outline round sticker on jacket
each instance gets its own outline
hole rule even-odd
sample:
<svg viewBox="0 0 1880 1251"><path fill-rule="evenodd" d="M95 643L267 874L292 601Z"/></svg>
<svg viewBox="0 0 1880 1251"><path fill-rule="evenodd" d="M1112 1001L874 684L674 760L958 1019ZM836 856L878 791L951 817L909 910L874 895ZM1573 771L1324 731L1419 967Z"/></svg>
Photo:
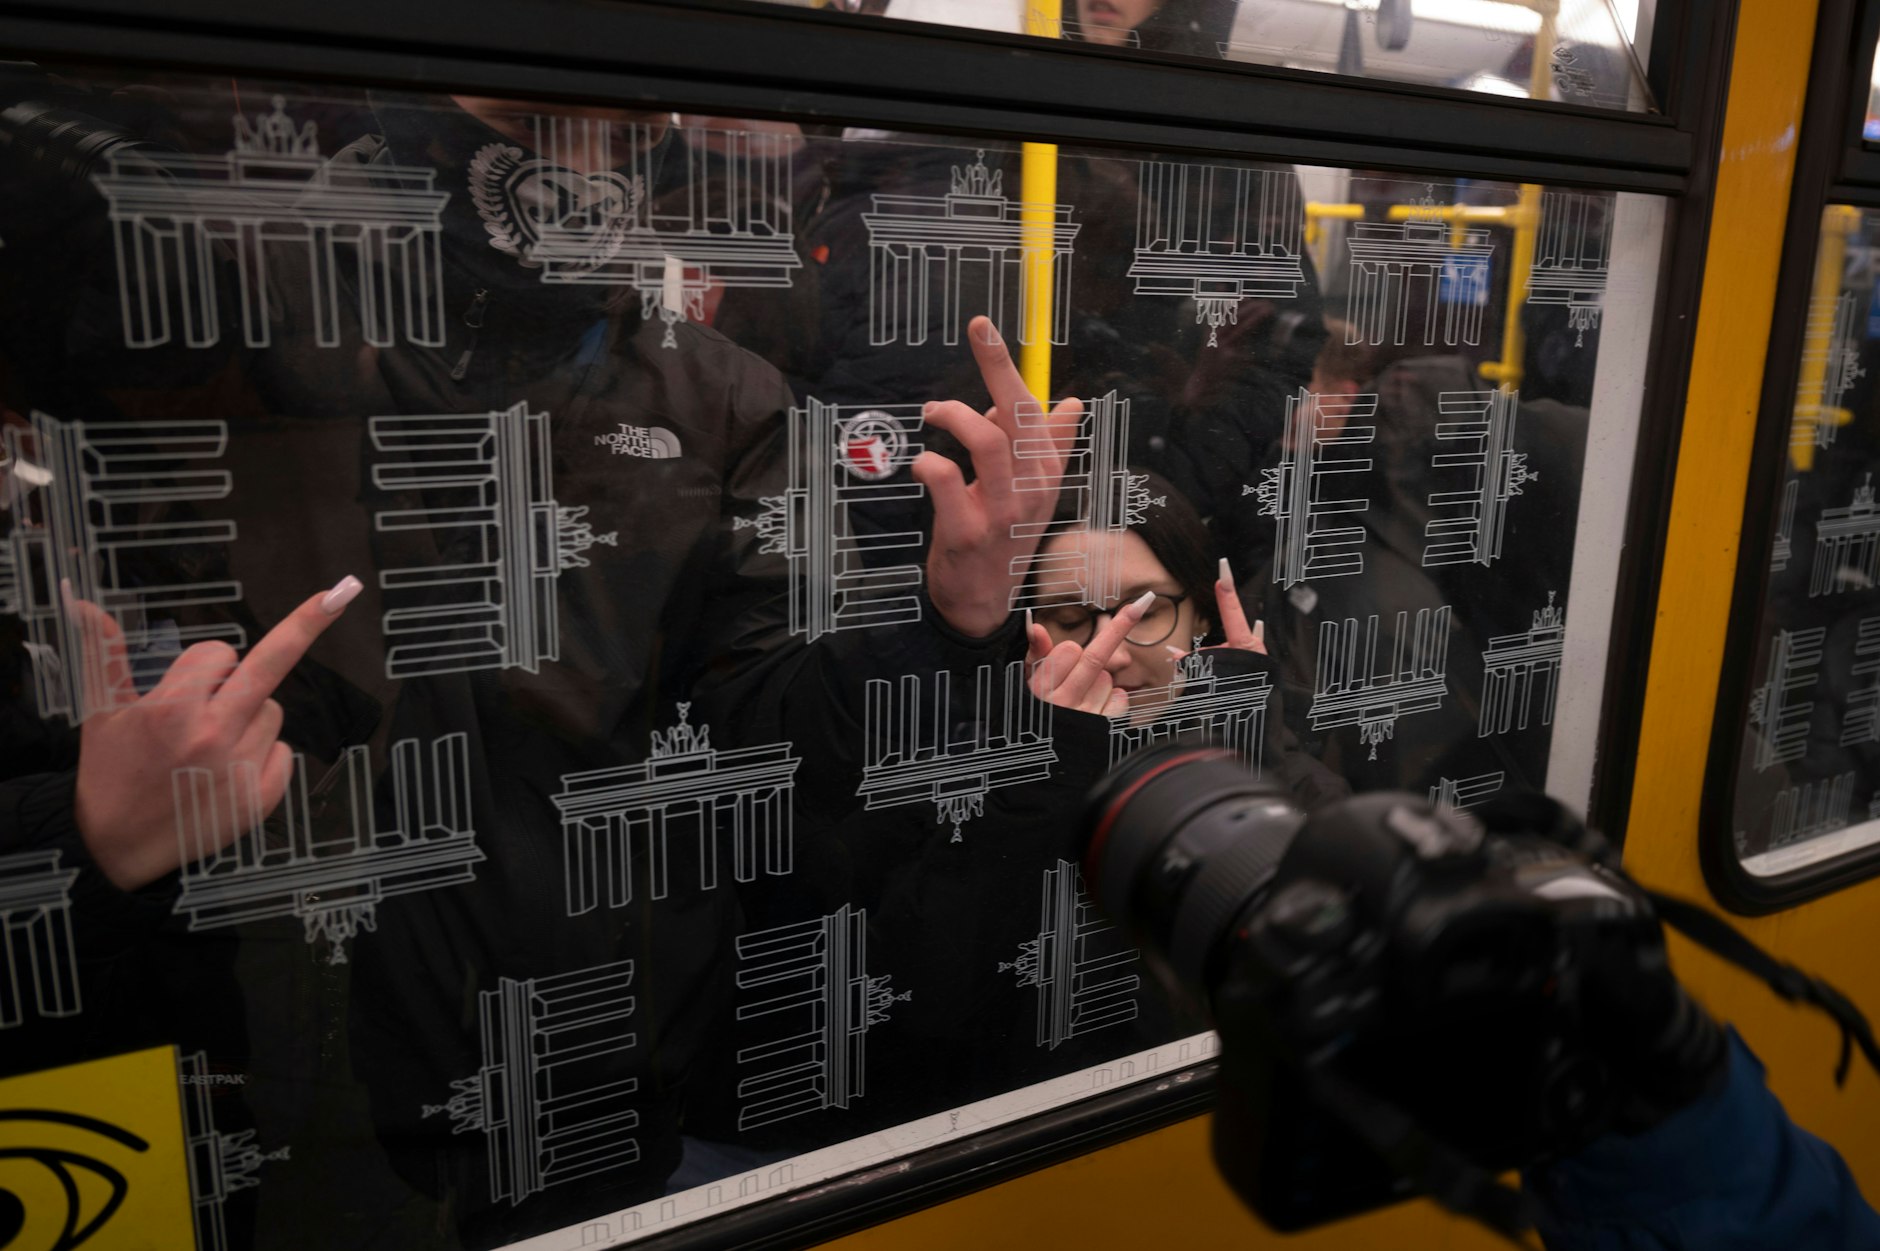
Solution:
<svg viewBox="0 0 1880 1251"><path fill-rule="evenodd" d="M852 476L868 481L880 481L892 476L905 462L908 440L901 423L884 411L867 410L844 422L840 429L841 462Z"/></svg>

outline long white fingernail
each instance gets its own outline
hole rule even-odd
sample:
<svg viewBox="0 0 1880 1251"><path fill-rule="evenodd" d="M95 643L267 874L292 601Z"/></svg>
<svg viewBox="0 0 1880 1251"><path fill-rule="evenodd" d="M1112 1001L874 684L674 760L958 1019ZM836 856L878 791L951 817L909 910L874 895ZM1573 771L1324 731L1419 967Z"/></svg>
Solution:
<svg viewBox="0 0 1880 1251"><path fill-rule="evenodd" d="M363 582L351 575L346 575L321 600L320 605L323 611L330 615L338 615L363 589Z"/></svg>
<svg viewBox="0 0 1880 1251"><path fill-rule="evenodd" d="M1131 603L1130 607L1134 608L1139 614L1147 611L1148 607L1152 604L1156 593L1152 591L1145 591L1139 598Z"/></svg>
<svg viewBox="0 0 1880 1251"><path fill-rule="evenodd" d="M1229 590L1233 590L1235 586L1234 579L1228 559L1224 556L1219 559L1218 568L1220 582Z"/></svg>
<svg viewBox="0 0 1880 1251"><path fill-rule="evenodd" d="M1165 649L1172 658L1178 661L1184 659L1189 653L1176 645L1165 645Z"/></svg>
<svg viewBox="0 0 1880 1251"><path fill-rule="evenodd" d="M1026 630L1028 635L1034 624L1033 610L1028 607L1025 611Z"/></svg>

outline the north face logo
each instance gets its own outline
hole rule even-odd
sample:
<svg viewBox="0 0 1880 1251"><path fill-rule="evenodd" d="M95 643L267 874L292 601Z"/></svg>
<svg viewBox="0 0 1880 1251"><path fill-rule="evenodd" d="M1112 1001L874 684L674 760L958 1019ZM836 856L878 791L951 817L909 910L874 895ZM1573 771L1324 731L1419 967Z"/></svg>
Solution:
<svg viewBox="0 0 1880 1251"><path fill-rule="evenodd" d="M595 436L595 444L609 448L613 454L652 459L678 458L682 454L682 446L676 434L662 426L644 427L621 422L617 431Z"/></svg>

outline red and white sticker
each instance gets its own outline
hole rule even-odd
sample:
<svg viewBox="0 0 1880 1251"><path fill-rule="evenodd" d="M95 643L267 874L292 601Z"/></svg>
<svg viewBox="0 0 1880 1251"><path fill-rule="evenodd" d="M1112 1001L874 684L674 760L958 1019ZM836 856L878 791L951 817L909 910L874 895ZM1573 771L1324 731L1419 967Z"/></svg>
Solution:
<svg viewBox="0 0 1880 1251"><path fill-rule="evenodd" d="M861 413L843 423L840 429L840 446L843 467L854 477L867 481L880 481L890 477L905 464L908 440L901 423L887 413L879 410L870 410Z"/></svg>

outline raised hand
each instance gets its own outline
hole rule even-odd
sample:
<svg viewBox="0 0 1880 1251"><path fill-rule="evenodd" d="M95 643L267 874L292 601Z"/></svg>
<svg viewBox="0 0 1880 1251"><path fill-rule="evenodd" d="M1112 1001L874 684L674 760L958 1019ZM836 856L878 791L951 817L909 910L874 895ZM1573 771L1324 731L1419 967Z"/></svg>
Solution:
<svg viewBox="0 0 1880 1251"><path fill-rule="evenodd" d="M363 587L349 575L330 590L310 597L251 648L239 664L234 650L220 641L196 643L179 656L155 687L140 697L132 683L121 630L115 620L97 605L67 596L66 608L80 623L87 672L99 676L120 706L90 716L82 723L75 819L90 856L109 880L121 889L132 890L156 880L182 863L172 799L172 772L185 766L206 769L213 780L217 814L234 812L228 796L230 765L247 764L255 770L260 817L272 811L284 795L292 768L292 751L279 737L284 711L271 695L308 649ZM235 841L248 827L222 829L218 820L217 848Z"/></svg>
<svg viewBox="0 0 1880 1251"><path fill-rule="evenodd" d="M1055 705L1113 717L1128 714L1129 693L1115 686L1111 675L1128 661L1121 651L1129 633L1136 628L1154 598L1154 592L1145 592L1140 598L1119 608L1085 644L1067 640L1053 646L1045 627L1029 621L1027 627L1029 687L1035 697Z"/></svg>
<svg viewBox="0 0 1880 1251"><path fill-rule="evenodd" d="M1249 623L1237 593L1232 571L1226 556L1219 559L1219 576L1214 586L1218 618L1224 633L1226 647L1266 654L1263 622Z"/></svg>
<svg viewBox="0 0 1880 1251"><path fill-rule="evenodd" d="M984 414L959 401L936 401L925 406L926 422L955 436L971 457L975 481L968 485L958 464L934 452L923 452L912 465L913 476L925 486L934 506L933 538L926 570L928 597L951 626L972 638L991 635L1005 622L1023 575L1023 562L1037 551L1042 529L1055 512L1062 475L1082 418L1082 403L1074 398L1060 401L1040 424L1020 430L1020 413L1043 413L1043 406L1032 396L991 320L978 316L969 323L967 337L993 404ZM1025 452L1022 479L1017 451L1022 440Z"/></svg>

